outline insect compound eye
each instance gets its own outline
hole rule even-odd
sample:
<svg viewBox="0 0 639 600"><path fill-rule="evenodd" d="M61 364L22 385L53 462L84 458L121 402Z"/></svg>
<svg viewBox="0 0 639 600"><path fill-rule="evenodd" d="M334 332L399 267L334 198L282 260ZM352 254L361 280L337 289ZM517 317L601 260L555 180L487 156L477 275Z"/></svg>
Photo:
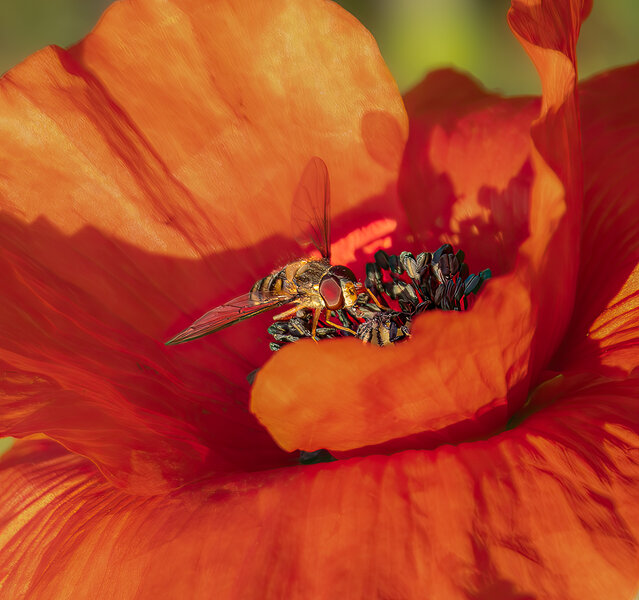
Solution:
<svg viewBox="0 0 639 600"><path fill-rule="evenodd" d="M341 265L337 265L331 267L329 271L330 274L335 276L341 279L347 279L353 283L357 283L357 279L352 271L347 267Z"/></svg>
<svg viewBox="0 0 639 600"><path fill-rule="evenodd" d="M336 276L328 274L324 276L320 282L319 291L328 309L335 310L342 308L344 304L344 300L340 280Z"/></svg>

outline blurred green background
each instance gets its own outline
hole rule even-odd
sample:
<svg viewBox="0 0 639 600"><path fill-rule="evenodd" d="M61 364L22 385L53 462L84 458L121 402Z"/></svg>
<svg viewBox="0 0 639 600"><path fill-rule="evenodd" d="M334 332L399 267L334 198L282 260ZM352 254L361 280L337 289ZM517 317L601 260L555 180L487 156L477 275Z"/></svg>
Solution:
<svg viewBox="0 0 639 600"><path fill-rule="evenodd" d="M401 89L407 90L432 68L452 65L472 73L488 87L510 94L539 92L539 88L535 71L507 27L505 17L510 0L342 0L341 4L362 21L375 36L383 54ZM74 43L90 30L111 0L0 0L0 73L5 71L37 49L52 43L64 46ZM579 74L584 77L612 66L636 61L639 57L639 0L599 0L583 28L579 46Z"/></svg>

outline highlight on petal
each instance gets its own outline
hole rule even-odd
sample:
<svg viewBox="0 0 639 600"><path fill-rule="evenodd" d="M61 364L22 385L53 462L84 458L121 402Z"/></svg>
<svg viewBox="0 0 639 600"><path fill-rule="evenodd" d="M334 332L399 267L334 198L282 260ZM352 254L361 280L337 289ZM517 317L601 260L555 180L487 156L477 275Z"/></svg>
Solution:
<svg viewBox="0 0 639 600"><path fill-rule="evenodd" d="M357 205L360 226L394 216L397 198L393 187L402 149L371 157L370 145L393 134L405 135L406 117L401 98L370 34L352 17L331 2L280 0L266 3L139 0L113 4L93 33L70 51L48 47L0 79L0 132L4 141L0 150L0 271L4 289L0 301L0 435L26 436L41 431L95 462L113 484L147 495L179 486L204 474L251 470L290 464L291 458L282 452L247 410L248 390L246 375L266 360L264 321L218 335L214 344L167 350L162 342L208 309L248 290L254 281L298 252L289 232L290 207L297 182L310 155L321 155L330 166L337 234L347 226ZM383 127L364 126L369 114L382 115Z"/></svg>
<svg viewBox="0 0 639 600"><path fill-rule="evenodd" d="M394 448L428 447L433 443L457 442L483 435L502 425L523 404L530 381L536 377L558 345L571 315L577 273L581 210L581 160L574 52L583 5L576 0L570 3L549 2L536 6L514 1L509 17L512 28L539 69L544 94L540 107L533 99L502 100L485 92L463 77L446 70L430 77L406 98L411 127L400 175L400 195L417 239L422 231L432 247L404 248L400 250L436 250L435 240L461 244L473 269L494 268L500 276L490 281L469 313L428 314L415 321L412 339L391 349L376 350L340 340L315 346L300 343L279 353L260 371L252 392L251 409L283 448L352 450L392 442ZM492 258L497 264L475 264L474 250L481 259ZM313 375L300 371L300 365L313 365Z"/></svg>
<svg viewBox="0 0 639 600"><path fill-rule="evenodd" d="M637 588L636 564L639 557L639 459L639 418L635 407L639 384L636 377L623 382L579 377L563 379L551 392L561 399L512 430L483 441L439 448L430 452L416 451L245 475L223 484L203 480L163 497L135 498L102 482L92 465L82 458L24 443L0 461L0 573L4 574L3 591L10 597L55 598L68 589L79 597L126 598L161 594L173 597L206 598L306 599L311 598L386 598L409 600L427 597L453 600L538 597L583 600L632 597ZM117 574L105 584L105 573Z"/></svg>
<svg viewBox="0 0 639 600"><path fill-rule="evenodd" d="M633 65L608 72L580 84L579 91L584 157L584 207L580 270L573 319L562 346L553 363L553 368L564 369L582 368L616 377L625 376L639 365L639 192L636 173L636 149L639 145L639 114L635 103L639 92L639 65Z"/></svg>
<svg viewBox="0 0 639 600"><path fill-rule="evenodd" d="M265 2L171 0L160 3L145 0L118 4L105 13L98 28L70 52L105 88L164 162L165 167L197 198L197 205L221 234L207 239L208 247L244 248L276 234L290 238L290 208L295 188L310 156L319 156L329 165L335 216L379 195L389 213L395 212L396 196L385 189L395 180L407 127L405 112L395 83L381 57L374 39L354 17L334 3L317 0L302 3L292 0ZM370 148L386 144L392 136L394 148L380 166L379 156L371 156ZM269 207L255 219L255 206ZM383 122L385 127L371 128L369 122Z"/></svg>

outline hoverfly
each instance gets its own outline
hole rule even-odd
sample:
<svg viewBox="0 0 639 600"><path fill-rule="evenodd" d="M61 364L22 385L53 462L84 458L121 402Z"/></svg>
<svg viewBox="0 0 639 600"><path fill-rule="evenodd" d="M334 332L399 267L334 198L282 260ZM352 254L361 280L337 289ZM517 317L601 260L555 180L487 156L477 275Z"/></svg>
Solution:
<svg viewBox="0 0 639 600"><path fill-rule="evenodd" d="M327 166L321 158L313 157L305 168L293 200L291 219L295 240L302 245L314 245L321 253L321 259L305 258L288 264L256 282L249 292L209 311L184 330L169 340L166 344L177 344L193 340L215 332L270 310L290 304L295 306L273 317L277 321L292 317L300 310L309 309L313 311L311 337L316 340L315 334L322 310L327 310L326 322L331 326L340 329L344 328L328 321L331 312L354 306L358 297L358 290L362 287L351 270L344 266L332 265L330 261L330 184Z"/></svg>

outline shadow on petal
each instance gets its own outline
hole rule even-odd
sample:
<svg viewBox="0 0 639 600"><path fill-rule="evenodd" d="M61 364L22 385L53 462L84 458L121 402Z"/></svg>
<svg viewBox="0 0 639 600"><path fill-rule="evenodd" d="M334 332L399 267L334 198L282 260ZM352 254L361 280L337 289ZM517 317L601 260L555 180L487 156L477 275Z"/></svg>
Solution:
<svg viewBox="0 0 639 600"><path fill-rule="evenodd" d="M288 238L272 238L240 250L228 250L193 260L151 253L87 227L69 237L41 217L29 225L6 213L0 214L0 234L3 240L0 265L5 290L0 300L3 428L1 435L25 436L44 432L75 452L91 458L112 482L135 493L152 494L176 487L203 475L259 470L294 464L298 458L281 451L247 409L250 387L245 377L271 357L267 327L275 313L268 313L193 344L168 348L163 342L209 309L249 290L256 280L300 255L300 247ZM386 194L369 200L335 219L337 232L390 218ZM371 258L354 247L352 267L363 277L363 263Z"/></svg>
<svg viewBox="0 0 639 600"><path fill-rule="evenodd" d="M464 250L472 269L480 270L489 266L496 276L513 270L519 247L529 234L528 224L530 196L533 174L530 158L530 125L539 112L539 100L530 98L505 99L485 91L471 79L449 69L429 74L405 99L410 119L410 132L404 155L399 183L400 197L415 237L425 248L434 249L446 242ZM450 97L457 100L444 103Z"/></svg>

